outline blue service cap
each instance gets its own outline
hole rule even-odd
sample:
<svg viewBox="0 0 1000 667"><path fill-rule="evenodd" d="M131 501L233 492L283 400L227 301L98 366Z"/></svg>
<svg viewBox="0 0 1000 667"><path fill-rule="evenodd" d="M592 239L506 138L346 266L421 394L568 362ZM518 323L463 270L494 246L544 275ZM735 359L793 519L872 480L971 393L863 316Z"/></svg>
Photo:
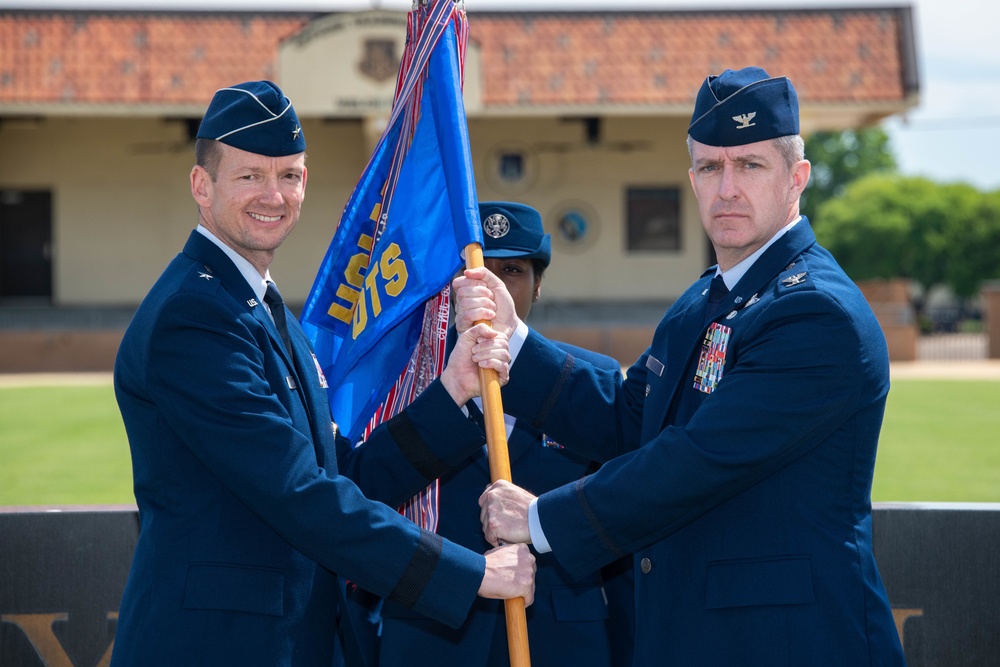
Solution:
<svg viewBox="0 0 1000 667"><path fill-rule="evenodd" d="M788 77L770 77L766 71L755 66L738 70L725 70L722 74L709 76L702 85L697 95L695 106L688 132L693 139L703 144L722 147L743 145L780 137L799 134L799 115L797 95Z"/></svg>
<svg viewBox="0 0 1000 667"><path fill-rule="evenodd" d="M215 140L252 153L273 157L292 155L304 152L306 147L304 135L292 104L276 84L269 81L251 81L220 89L215 94L199 127L197 137Z"/></svg>
<svg viewBox="0 0 1000 667"><path fill-rule="evenodd" d="M479 206L480 218L484 234L483 255L487 258L509 258L540 259L547 268L551 259L551 236L544 232L541 216L534 208L523 204L511 202L480 202Z"/></svg>

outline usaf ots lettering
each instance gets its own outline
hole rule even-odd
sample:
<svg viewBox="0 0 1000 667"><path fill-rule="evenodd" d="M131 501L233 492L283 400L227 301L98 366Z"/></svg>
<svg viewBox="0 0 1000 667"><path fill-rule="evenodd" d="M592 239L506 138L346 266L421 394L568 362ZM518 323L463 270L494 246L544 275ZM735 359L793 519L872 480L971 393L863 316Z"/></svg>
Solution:
<svg viewBox="0 0 1000 667"><path fill-rule="evenodd" d="M357 339L369 322L369 318L377 318L383 311L382 296L391 298L398 297L406 286L409 275L405 262L401 258L402 251L398 244L390 243L373 264L368 272L373 241L372 237L362 233L356 245L363 251L353 255L347 268L344 272L344 282L337 288L336 296L348 304L334 302L329 307L328 314L338 320L352 326L352 338Z"/></svg>

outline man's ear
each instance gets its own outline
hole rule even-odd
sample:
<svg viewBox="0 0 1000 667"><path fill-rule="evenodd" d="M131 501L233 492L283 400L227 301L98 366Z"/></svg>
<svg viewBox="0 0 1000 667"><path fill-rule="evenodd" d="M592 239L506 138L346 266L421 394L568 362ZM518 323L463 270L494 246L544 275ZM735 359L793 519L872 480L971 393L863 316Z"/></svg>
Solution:
<svg viewBox="0 0 1000 667"><path fill-rule="evenodd" d="M808 184L811 172L811 163L804 159L797 162L792 168L791 173L792 179L791 186L793 198L798 198L802 193Z"/></svg>
<svg viewBox="0 0 1000 667"><path fill-rule="evenodd" d="M190 174L190 183L192 196L198 205L206 208L211 206L213 191L213 185L211 177L205 169L199 165L195 165Z"/></svg>

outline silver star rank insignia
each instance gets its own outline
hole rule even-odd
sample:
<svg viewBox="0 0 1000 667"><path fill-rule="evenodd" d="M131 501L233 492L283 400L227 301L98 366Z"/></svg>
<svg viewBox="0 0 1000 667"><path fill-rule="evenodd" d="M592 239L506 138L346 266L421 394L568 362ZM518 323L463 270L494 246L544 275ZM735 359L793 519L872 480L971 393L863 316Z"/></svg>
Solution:
<svg viewBox="0 0 1000 667"><path fill-rule="evenodd" d="M806 272L802 272L787 277L782 280L782 284L789 287L801 284L805 282Z"/></svg>
<svg viewBox="0 0 1000 667"><path fill-rule="evenodd" d="M199 272L199 277L208 280L212 280L213 276L207 273L201 272Z"/></svg>
<svg viewBox="0 0 1000 667"><path fill-rule="evenodd" d="M301 127L300 126L296 126L295 131L294 129L292 133L293 135L293 140L297 140L299 135L301 131Z"/></svg>

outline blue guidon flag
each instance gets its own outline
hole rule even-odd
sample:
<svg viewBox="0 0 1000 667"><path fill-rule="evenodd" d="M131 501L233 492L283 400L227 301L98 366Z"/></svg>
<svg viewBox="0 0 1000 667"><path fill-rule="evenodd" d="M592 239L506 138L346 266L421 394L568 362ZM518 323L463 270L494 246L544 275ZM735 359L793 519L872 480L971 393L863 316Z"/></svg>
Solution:
<svg viewBox="0 0 1000 667"><path fill-rule="evenodd" d="M397 413L428 385L443 369L449 306L449 282L463 263L461 253L466 244L482 241L462 91L468 26L465 14L452 0L432 0L408 15L407 38L389 122L345 209L299 320L310 337L328 383L332 415L341 432L357 444L363 441L373 427ZM436 527L436 484L404 510L411 519L433 531Z"/></svg>

